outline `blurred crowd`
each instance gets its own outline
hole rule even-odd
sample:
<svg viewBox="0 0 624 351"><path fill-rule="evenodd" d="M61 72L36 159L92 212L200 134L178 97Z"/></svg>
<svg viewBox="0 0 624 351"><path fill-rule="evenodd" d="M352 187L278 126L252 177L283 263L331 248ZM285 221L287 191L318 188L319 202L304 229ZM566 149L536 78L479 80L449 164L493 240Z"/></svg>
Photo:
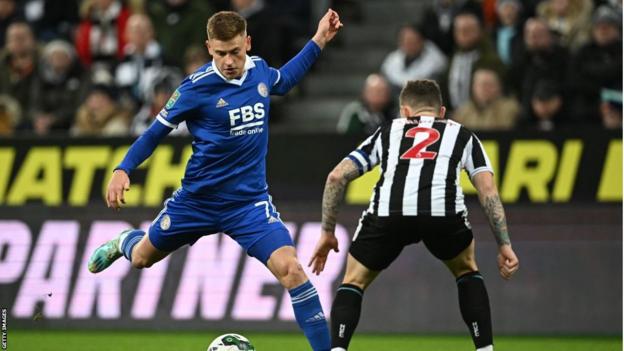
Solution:
<svg viewBox="0 0 624 351"><path fill-rule="evenodd" d="M207 19L215 12L221 10L234 10L247 19L249 33L254 33L251 54L263 56L272 66L280 66L303 46L310 31L310 0L13 0L0 0L0 136L27 133L46 135L54 133L75 135L108 136L138 135L145 130L184 77L210 60L205 45ZM182 134L189 133L183 127L173 133Z"/></svg>
<svg viewBox="0 0 624 351"><path fill-rule="evenodd" d="M218 10L237 10L248 22L248 32L252 34L252 53L263 57L273 66L280 66L296 53L309 37L311 29L311 0L0 0L0 135L27 133L114 136L138 135L147 128L182 79L210 60L204 44L206 20ZM600 125L612 129L622 127L622 0L432 0L419 23L402 25L398 32L396 50L389 52L378 71L367 78L360 98L346 106L339 120L338 131L344 133L371 132L382 122L397 115L396 97L406 80L428 78L440 82L450 117L475 130L506 130L522 128L544 130L582 125ZM357 0L334 0L330 3L357 19ZM183 135L189 133L183 126L173 133Z"/></svg>
<svg viewBox="0 0 624 351"><path fill-rule="evenodd" d="M342 133L372 132L380 123L397 115L396 96L403 84L412 79L435 79L440 83L450 117L472 129L490 131L519 129L547 131L569 127L601 126L608 129L622 129L622 0L434 0L419 23L403 25L398 32L398 47L387 55L378 72L370 75L364 83L361 98L344 107L337 129Z"/></svg>

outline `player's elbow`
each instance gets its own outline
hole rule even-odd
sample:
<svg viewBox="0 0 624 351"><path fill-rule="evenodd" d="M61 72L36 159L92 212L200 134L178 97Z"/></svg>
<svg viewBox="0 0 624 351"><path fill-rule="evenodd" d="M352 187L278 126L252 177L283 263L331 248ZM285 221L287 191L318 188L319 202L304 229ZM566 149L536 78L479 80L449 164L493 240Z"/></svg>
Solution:
<svg viewBox="0 0 624 351"><path fill-rule="evenodd" d="M491 183L482 184L481 186L477 187L478 192L484 195L490 195L494 194L498 192L496 187L494 183L493 182Z"/></svg>
<svg viewBox="0 0 624 351"><path fill-rule="evenodd" d="M342 183L346 180L344 176L341 172L337 170L332 170L328 175L326 182L327 184L331 184L333 185Z"/></svg>

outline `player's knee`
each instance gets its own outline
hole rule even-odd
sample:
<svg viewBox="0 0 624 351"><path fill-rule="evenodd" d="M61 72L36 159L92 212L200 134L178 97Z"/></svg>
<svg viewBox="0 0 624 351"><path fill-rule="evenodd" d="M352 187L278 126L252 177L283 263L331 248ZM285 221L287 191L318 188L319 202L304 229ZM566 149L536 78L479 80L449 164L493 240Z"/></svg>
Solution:
<svg viewBox="0 0 624 351"><path fill-rule="evenodd" d="M282 267L280 277L280 281L285 288L290 289L300 285L305 282L307 278L303 268L296 258L292 258L287 260Z"/></svg>
<svg viewBox="0 0 624 351"><path fill-rule="evenodd" d="M472 259L465 259L463 260L458 260L455 264L449 265L450 270L455 277L459 277L466 274L478 271L477 263Z"/></svg>
<svg viewBox="0 0 624 351"><path fill-rule="evenodd" d="M354 275L345 275L342 284L348 284L356 286L364 291L369 284L368 280L358 276Z"/></svg>
<svg viewBox="0 0 624 351"><path fill-rule="evenodd" d="M286 277L291 279L295 279L305 277L305 273L302 266L296 259L293 259L288 262L286 270Z"/></svg>

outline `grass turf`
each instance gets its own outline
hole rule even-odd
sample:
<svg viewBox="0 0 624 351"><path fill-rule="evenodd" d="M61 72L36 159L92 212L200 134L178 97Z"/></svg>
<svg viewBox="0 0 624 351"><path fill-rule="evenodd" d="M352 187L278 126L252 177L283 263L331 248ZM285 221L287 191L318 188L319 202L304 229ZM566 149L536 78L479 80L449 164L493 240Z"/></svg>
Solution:
<svg viewBox="0 0 624 351"><path fill-rule="evenodd" d="M8 330L8 350L15 351L158 351L166 350L179 351L205 351L210 341L221 333L209 332L121 332L99 331L46 331ZM449 351L474 350L472 343L468 336L428 336L401 334L391 335L370 335L362 334L355 336L349 351L389 351L393 350L432 351ZM622 350L622 339L618 337L502 337L496 337L496 349L507 351L588 351L611 351ZM253 333L242 333L248 337L259 351L310 351L303 335L278 333Z"/></svg>

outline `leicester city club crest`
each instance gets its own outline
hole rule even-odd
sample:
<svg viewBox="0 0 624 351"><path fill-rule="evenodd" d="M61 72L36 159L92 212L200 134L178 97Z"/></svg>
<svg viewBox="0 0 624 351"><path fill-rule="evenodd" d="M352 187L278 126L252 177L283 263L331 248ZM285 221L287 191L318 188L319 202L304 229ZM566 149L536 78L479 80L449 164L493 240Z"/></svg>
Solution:
<svg viewBox="0 0 624 351"><path fill-rule="evenodd" d="M165 214L161 217L160 222L160 226L162 230L167 230L170 228L171 224L171 220L169 215Z"/></svg>
<svg viewBox="0 0 624 351"><path fill-rule="evenodd" d="M258 93L263 97L267 97L268 95L268 89L266 85L267 84L261 83L258 84Z"/></svg>

